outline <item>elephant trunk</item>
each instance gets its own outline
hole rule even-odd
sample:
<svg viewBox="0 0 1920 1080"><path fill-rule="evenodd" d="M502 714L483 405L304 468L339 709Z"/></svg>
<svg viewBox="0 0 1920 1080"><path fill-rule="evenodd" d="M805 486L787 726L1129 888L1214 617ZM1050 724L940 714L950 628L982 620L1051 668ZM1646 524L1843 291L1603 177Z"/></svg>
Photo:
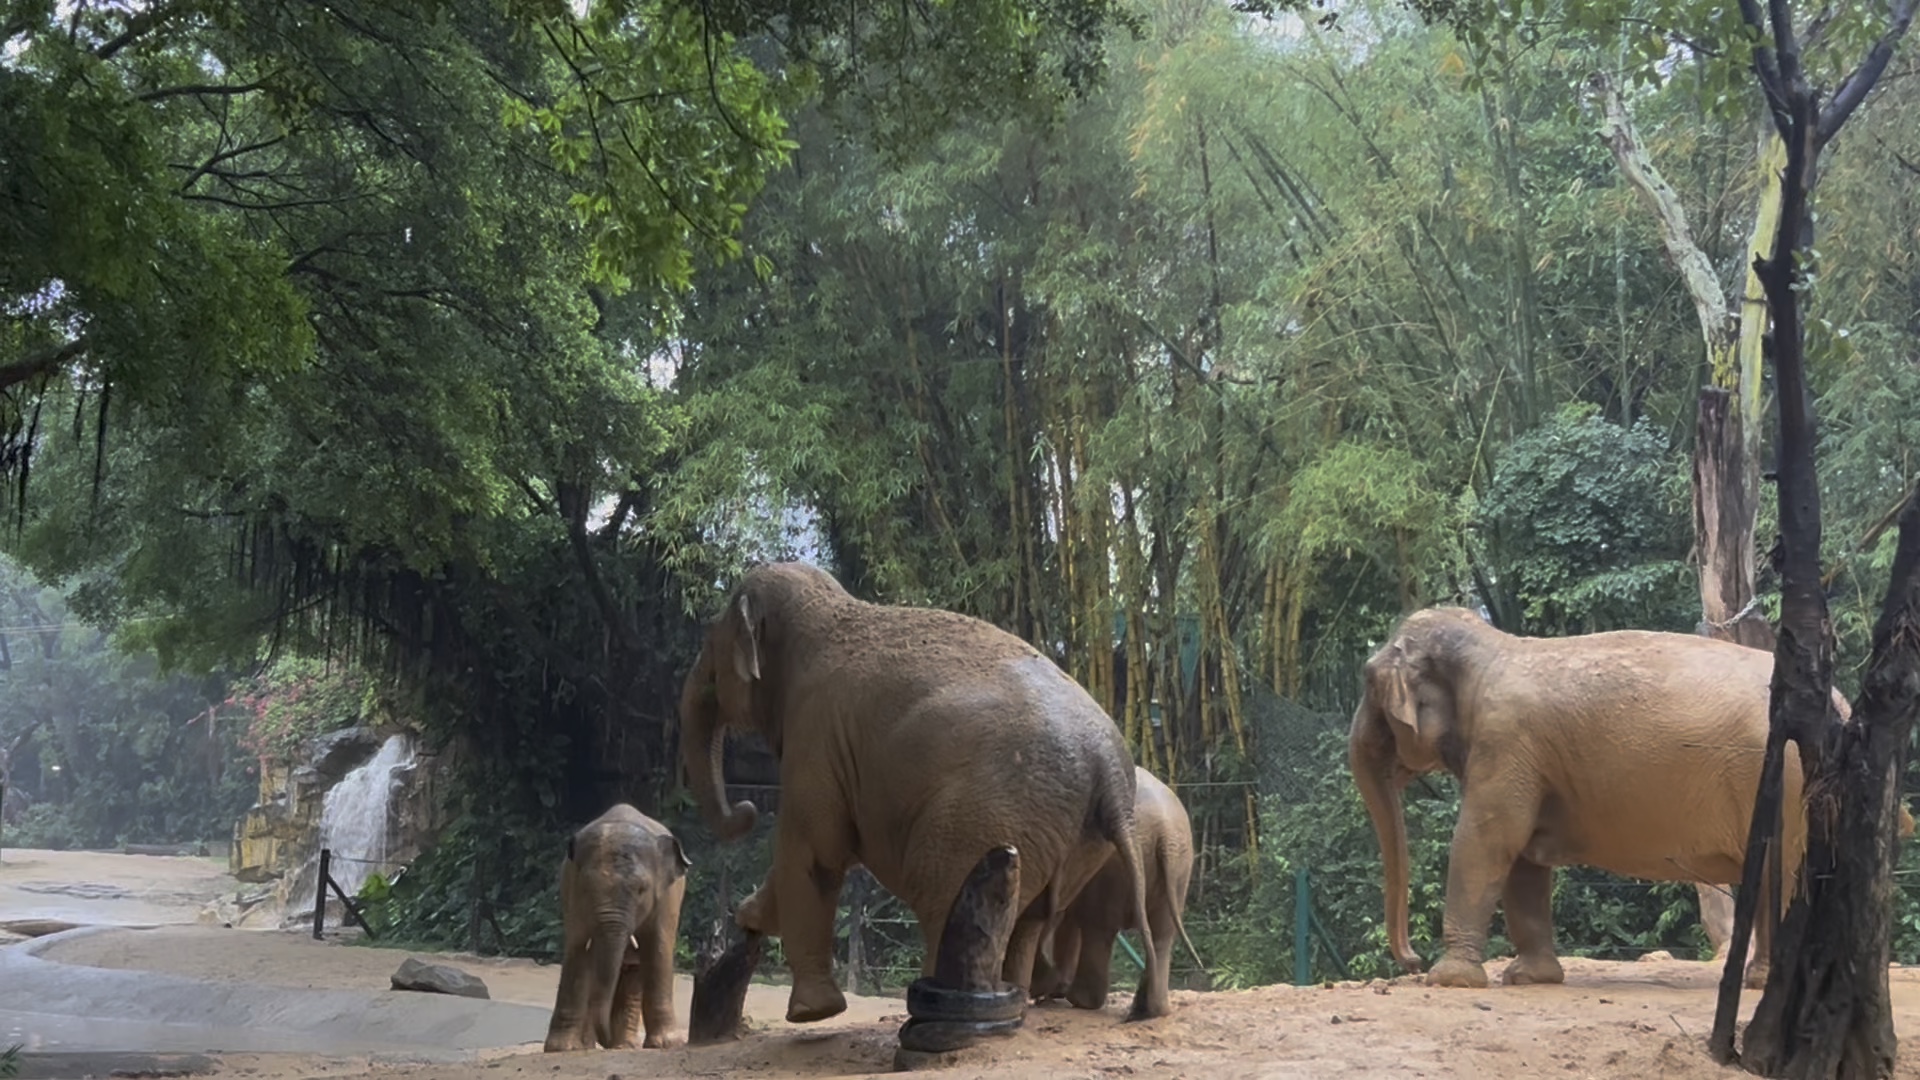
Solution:
<svg viewBox="0 0 1920 1080"><path fill-rule="evenodd" d="M1410 945L1408 924L1410 859L1401 795L1404 782L1395 758L1395 745L1390 735L1375 725L1366 725L1364 716L1355 724L1350 743L1350 765L1354 779L1371 819L1383 856L1385 911L1390 951L1395 961L1408 973L1422 970L1421 960Z"/></svg>
<svg viewBox="0 0 1920 1080"><path fill-rule="evenodd" d="M590 941L588 958L591 981L597 992L591 998L592 1025L599 1045L604 1048L613 1048L624 1033L613 1031L612 1013L632 931L624 919L606 916L598 925Z"/></svg>
<svg viewBox="0 0 1920 1080"><path fill-rule="evenodd" d="M680 705L682 764L706 823L723 843L735 840L752 830L758 813L751 803L743 801L728 806L725 800L725 784L723 772L724 726L720 719L710 661L704 651L684 682Z"/></svg>

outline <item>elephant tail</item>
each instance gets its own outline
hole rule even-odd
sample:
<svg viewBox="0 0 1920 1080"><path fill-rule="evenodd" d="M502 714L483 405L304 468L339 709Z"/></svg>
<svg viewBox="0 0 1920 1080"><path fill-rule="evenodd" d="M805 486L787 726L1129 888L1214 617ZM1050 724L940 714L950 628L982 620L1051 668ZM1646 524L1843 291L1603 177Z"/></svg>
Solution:
<svg viewBox="0 0 1920 1080"><path fill-rule="evenodd" d="M1202 973L1211 985L1211 974L1188 935L1184 925L1184 917L1176 917L1176 925L1178 929L1180 940L1185 943L1187 949Z"/></svg>
<svg viewBox="0 0 1920 1080"><path fill-rule="evenodd" d="M1157 978L1158 969L1155 945L1148 929L1147 881L1142 857L1137 840L1131 806L1113 816L1117 823L1110 831L1123 868L1127 875L1134 898L1134 925L1142 928L1141 939L1149 979ZM1148 1000L1144 994L1135 998L1134 1012L1129 1019L1142 1017L1140 1011Z"/></svg>

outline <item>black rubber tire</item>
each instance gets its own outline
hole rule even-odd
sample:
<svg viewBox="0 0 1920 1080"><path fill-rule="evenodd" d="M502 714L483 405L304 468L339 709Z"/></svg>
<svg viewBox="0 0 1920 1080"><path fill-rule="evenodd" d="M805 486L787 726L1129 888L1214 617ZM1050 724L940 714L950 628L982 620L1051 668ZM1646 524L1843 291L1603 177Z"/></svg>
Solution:
<svg viewBox="0 0 1920 1080"><path fill-rule="evenodd" d="M1024 1022L1021 1018L989 1022L930 1020L916 1018L906 1021L899 1033L900 1048L925 1053L941 1053L965 1048L974 1045L983 1038L1008 1036L1019 1030Z"/></svg>
<svg viewBox="0 0 1920 1080"><path fill-rule="evenodd" d="M1020 987L1002 983L999 989L988 991L956 989L936 982L929 978L921 978L910 984L907 993L907 1011L911 1017L943 1021L994 1022L1020 1018L1024 1013L1027 995Z"/></svg>

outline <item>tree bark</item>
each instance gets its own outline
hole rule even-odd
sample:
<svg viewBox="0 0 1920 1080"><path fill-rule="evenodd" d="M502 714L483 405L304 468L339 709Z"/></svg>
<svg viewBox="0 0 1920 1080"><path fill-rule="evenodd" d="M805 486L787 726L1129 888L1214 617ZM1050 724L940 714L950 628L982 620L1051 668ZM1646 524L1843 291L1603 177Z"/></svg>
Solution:
<svg viewBox="0 0 1920 1080"><path fill-rule="evenodd" d="M1905 767L1907 743L1920 705L1920 496L1911 495L1902 516L1893 572L1874 635L1873 650L1852 724L1829 726L1818 760L1822 766L1808 784L1809 835L1804 889L1782 924L1776 964L1746 1034L1741 1056L1746 1069L1764 1076L1877 1080L1892 1074L1898 1040L1892 1022L1888 982L1899 781Z"/></svg>

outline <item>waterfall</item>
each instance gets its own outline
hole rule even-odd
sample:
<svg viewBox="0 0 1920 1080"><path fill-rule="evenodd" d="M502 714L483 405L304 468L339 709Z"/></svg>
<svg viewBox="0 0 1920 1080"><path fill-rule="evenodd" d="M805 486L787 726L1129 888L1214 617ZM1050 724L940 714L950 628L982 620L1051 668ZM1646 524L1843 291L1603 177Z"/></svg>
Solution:
<svg viewBox="0 0 1920 1080"><path fill-rule="evenodd" d="M370 760L347 774L325 795L319 828L319 847L332 851L331 875L348 896L354 896L371 873L392 869L387 865L388 815L395 772L414 763L413 745L405 734L396 734L388 738Z"/></svg>

